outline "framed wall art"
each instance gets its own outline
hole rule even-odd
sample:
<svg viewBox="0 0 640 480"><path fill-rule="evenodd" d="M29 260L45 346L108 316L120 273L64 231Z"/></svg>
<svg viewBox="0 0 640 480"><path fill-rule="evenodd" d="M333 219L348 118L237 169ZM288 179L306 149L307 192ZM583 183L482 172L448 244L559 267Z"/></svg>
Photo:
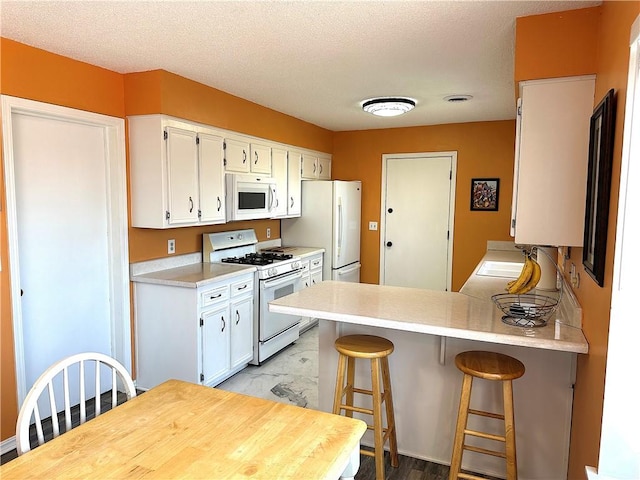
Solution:
<svg viewBox="0 0 640 480"><path fill-rule="evenodd" d="M498 211L499 189L500 178L473 178L471 181L471 198L470 209L473 211Z"/></svg>
<svg viewBox="0 0 640 480"><path fill-rule="evenodd" d="M590 121L590 130L589 153L583 251L583 265L586 271L596 282L599 286L603 287L609 210L609 203L614 137L615 105L615 93L611 88L596 107Z"/></svg>

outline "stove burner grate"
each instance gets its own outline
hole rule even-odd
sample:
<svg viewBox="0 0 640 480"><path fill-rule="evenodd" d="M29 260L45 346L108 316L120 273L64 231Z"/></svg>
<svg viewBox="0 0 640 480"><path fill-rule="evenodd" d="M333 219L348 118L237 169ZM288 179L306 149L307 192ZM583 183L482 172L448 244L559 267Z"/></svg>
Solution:
<svg viewBox="0 0 640 480"><path fill-rule="evenodd" d="M282 261L290 259L294 256L290 254L264 252L262 253L249 253L242 257L233 257L223 258L221 261L225 263L232 263L254 265L262 266L263 265L268 265L278 261Z"/></svg>

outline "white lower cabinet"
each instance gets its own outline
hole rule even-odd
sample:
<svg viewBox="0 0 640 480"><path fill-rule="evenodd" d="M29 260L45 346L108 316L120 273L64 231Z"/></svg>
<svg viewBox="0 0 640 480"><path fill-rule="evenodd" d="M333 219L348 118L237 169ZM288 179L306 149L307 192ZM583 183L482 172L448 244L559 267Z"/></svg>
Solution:
<svg viewBox="0 0 640 480"><path fill-rule="evenodd" d="M303 275L302 280L302 290L323 281L323 274L322 270L323 264L323 253L317 253L302 258ZM302 332L317 324L318 319L309 317L302 317L299 324L300 332Z"/></svg>
<svg viewBox="0 0 640 480"><path fill-rule="evenodd" d="M138 388L146 390L172 378L210 386L215 386L244 368L253 356L254 274L248 273L196 288L138 282L134 284L136 341L136 380Z"/></svg>

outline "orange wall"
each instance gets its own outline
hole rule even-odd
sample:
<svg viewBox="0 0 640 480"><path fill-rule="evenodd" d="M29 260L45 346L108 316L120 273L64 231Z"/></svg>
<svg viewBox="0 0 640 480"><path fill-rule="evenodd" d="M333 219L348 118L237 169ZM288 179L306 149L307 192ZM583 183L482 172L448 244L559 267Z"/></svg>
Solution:
<svg viewBox="0 0 640 480"><path fill-rule="evenodd" d="M585 478L584 465L597 466L600 441L611 293L611 287L617 208L628 63L630 26L640 12L640 2L605 1L601 7L518 19L516 29L516 80L597 73L594 107L609 89L614 88L617 94L617 112L612 174L610 209L604 287L599 287L582 268L582 248L572 248L570 262L576 265L581 281L575 292L583 311L583 329L590 346L589 355L579 355L575 389L568 479ZM551 43L539 39L555 39Z"/></svg>
<svg viewBox="0 0 640 480"><path fill-rule="evenodd" d="M369 231L366 227L369 221L380 221L382 169L382 154L403 153L457 151L457 167L453 251L453 270L452 289L457 292L486 251L486 240L511 240L509 233L510 209L512 191L515 135L515 121L496 121L391 129L342 132L335 132L332 167L332 177L345 180L358 179L363 181L361 260L362 265L361 278L364 283L379 283L379 254L380 242L379 231ZM470 212L470 184L473 177L500 177L499 212Z"/></svg>
<svg viewBox="0 0 640 480"><path fill-rule="evenodd" d="M600 7L582 9L518 18L516 22L515 57L514 72L516 95L519 81L534 79L593 74L596 73L596 49L598 24L600 17Z"/></svg>

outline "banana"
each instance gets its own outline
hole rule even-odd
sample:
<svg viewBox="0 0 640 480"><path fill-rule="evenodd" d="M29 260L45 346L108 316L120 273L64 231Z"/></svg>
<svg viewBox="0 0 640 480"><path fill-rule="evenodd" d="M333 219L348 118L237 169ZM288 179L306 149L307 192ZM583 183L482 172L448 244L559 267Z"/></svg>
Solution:
<svg viewBox="0 0 640 480"><path fill-rule="evenodd" d="M505 290L508 291L513 285L518 280L516 279L515 279L508 282L506 287Z"/></svg>
<svg viewBox="0 0 640 480"><path fill-rule="evenodd" d="M527 255L525 258L525 262L523 266L522 270L519 276L516 280L508 289L508 293L514 294L518 292L522 287L528 283L532 275L534 267L531 258Z"/></svg>
<svg viewBox="0 0 640 480"><path fill-rule="evenodd" d="M516 292L514 293L520 294L524 294L530 291L535 288L539 281L541 276L541 268L537 261L533 259L531 259L533 270L529 281Z"/></svg>

